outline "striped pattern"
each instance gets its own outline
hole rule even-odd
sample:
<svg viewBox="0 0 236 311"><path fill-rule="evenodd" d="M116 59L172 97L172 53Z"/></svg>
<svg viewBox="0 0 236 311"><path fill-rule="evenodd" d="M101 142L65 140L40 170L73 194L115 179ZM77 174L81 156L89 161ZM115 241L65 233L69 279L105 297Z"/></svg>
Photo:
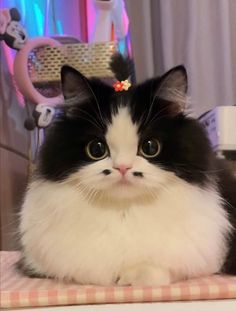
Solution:
<svg viewBox="0 0 236 311"><path fill-rule="evenodd" d="M216 275L199 279L195 279L166 286L156 287L108 287L86 286L80 286L75 284L71 284L60 283L54 280L34 279L30 279L21 275L15 270L14 265L19 257L19 252L0 252L0 273L1 277L0 282L1 286L0 307L5 308L13 308L35 306L33 307L44 306L87 304L118 303L141 302L175 301L222 299L236 298L236 276L223 276Z"/></svg>

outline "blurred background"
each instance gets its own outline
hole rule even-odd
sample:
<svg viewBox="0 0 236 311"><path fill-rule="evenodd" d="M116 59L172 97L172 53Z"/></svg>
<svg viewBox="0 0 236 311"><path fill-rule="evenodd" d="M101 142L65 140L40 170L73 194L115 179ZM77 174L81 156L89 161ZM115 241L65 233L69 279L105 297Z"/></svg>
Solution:
<svg viewBox="0 0 236 311"><path fill-rule="evenodd" d="M189 94L193 111L193 115L198 116L215 107L225 105L235 105L236 99L236 62L234 61L236 53L236 0L132 0L120 1L109 27L103 25L101 30L96 23L104 21L106 13L99 14L97 5L111 1L77 0L0 0L0 9L16 7L21 15L21 23L27 31L29 38L41 36L54 37L77 42L91 42L107 40L117 40L120 52L133 58L135 67L135 77L138 82L163 73L172 67L183 63L187 68L189 80ZM0 222L1 228L0 249L15 249L16 243L13 237L16 226L16 217L27 181L29 168L29 147L32 140L32 134L24 128L24 121L27 117L24 98L18 90L13 77L13 63L16 52L1 41L0 46L0 209Z"/></svg>

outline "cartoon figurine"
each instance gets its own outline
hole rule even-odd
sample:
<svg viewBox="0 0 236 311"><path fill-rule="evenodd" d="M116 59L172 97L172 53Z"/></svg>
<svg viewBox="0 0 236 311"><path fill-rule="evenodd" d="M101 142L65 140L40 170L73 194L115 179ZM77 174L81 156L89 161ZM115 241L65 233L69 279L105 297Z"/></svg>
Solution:
<svg viewBox="0 0 236 311"><path fill-rule="evenodd" d="M38 104L35 108L32 114L32 117L26 119L24 125L27 130L34 130L35 127L42 128L46 128L51 122L55 114L56 109L52 107L44 104Z"/></svg>
<svg viewBox="0 0 236 311"><path fill-rule="evenodd" d="M26 42L27 40L27 35L26 31L22 25L20 23L21 17L19 12L16 8L12 8L10 9L1 9L0 12L0 40L3 40L10 47L17 50L20 50Z"/></svg>

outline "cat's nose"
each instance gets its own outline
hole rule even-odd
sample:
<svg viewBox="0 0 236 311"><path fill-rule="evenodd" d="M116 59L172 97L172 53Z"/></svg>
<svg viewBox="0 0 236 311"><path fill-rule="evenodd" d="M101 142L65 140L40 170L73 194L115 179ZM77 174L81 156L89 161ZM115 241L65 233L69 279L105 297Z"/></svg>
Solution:
<svg viewBox="0 0 236 311"><path fill-rule="evenodd" d="M124 176L126 174L128 170L132 168L131 166L128 166L124 164L120 164L122 165L115 166L114 169L120 170L118 171Z"/></svg>

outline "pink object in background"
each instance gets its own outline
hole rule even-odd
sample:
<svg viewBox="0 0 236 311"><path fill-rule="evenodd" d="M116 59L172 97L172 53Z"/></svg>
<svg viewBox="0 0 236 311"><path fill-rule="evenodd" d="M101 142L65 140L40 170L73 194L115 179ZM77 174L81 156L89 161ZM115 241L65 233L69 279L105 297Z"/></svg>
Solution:
<svg viewBox="0 0 236 311"><path fill-rule="evenodd" d="M8 69L12 77L14 76L13 64L14 60L15 51L14 51L7 46L6 44L2 44L2 48L1 46L4 56L4 60L5 58L8 68ZM22 95L19 91L14 79L13 78L13 82L15 89L16 94L18 101L18 103L21 105L19 106L24 106L25 104L24 99ZM4 97L4 94L3 95Z"/></svg>
<svg viewBox="0 0 236 311"><path fill-rule="evenodd" d="M0 12L0 35L4 34L6 30L6 28L8 24L11 20L9 9L1 9Z"/></svg>
<svg viewBox="0 0 236 311"><path fill-rule="evenodd" d="M60 46L59 42L53 39L45 37L39 37L34 39L28 40L24 46L16 55L14 63L14 77L16 82L19 89L25 97L31 101L36 104L42 103L46 103L50 105L55 105L63 101L61 96L51 98L47 98L42 95L36 90L31 81L29 76L27 63L28 61L28 56L31 51L35 48L37 48L49 45L50 46Z"/></svg>

